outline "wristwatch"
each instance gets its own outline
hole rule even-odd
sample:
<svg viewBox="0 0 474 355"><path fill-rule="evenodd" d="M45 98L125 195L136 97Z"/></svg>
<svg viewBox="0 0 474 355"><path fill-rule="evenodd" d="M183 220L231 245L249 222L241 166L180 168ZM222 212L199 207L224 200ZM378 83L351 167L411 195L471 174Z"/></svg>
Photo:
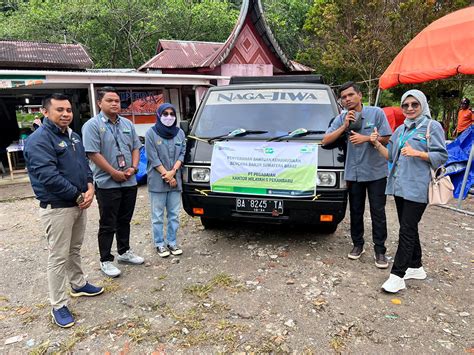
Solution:
<svg viewBox="0 0 474 355"><path fill-rule="evenodd" d="M134 169L134 174L137 174L139 170L138 169L137 167L133 166L130 167Z"/></svg>

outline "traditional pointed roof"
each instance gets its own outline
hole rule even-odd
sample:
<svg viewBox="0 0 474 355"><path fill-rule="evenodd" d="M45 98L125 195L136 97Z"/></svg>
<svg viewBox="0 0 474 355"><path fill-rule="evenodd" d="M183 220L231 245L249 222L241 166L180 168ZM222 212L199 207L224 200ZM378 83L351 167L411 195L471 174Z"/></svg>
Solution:
<svg viewBox="0 0 474 355"><path fill-rule="evenodd" d="M201 71L212 71L224 63L239 64L273 64L276 72L312 72L311 68L288 59L278 44L264 17L263 8L260 0L243 0L239 17L235 26L225 43L189 41L182 41L160 40L157 47L157 54L137 70L170 69L195 69Z"/></svg>

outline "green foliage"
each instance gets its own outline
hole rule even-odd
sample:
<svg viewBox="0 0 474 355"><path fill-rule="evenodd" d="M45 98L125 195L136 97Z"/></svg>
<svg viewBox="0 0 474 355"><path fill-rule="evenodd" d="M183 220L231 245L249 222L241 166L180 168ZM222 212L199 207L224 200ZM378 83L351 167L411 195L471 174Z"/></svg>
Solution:
<svg viewBox="0 0 474 355"><path fill-rule="evenodd" d="M315 0L308 13L304 27L306 33L304 49L298 55L298 60L314 68L328 79L330 83L340 84L348 79L365 82L367 97L370 103L374 103L377 86L377 79L387 67L396 55L413 37L434 20L450 12L468 5L470 1L454 0L447 1L421 0L392 1L380 0Z"/></svg>
<svg viewBox="0 0 474 355"><path fill-rule="evenodd" d="M31 0L27 2L10 0L8 6L4 5L0 17L0 38L56 42L73 41L85 45L97 67L138 67L155 54L158 39L200 40L209 41L225 41L235 24L238 14L235 4L226 0L204 0L198 1L182 0Z"/></svg>
<svg viewBox="0 0 474 355"><path fill-rule="evenodd" d="M153 56L159 39L193 40L222 42L227 39L237 20L242 0L5 0L0 3L0 38L57 42L77 42L85 45L97 67L117 68L122 67L138 67ZM365 82L365 100L374 103L378 78L400 50L428 24L450 12L469 5L470 0L393 0L262 0L266 18L278 42L287 56L311 67L323 75L328 83L335 85L351 80ZM418 84L431 98L430 104L434 113L442 114L456 107L458 98L451 98L445 94L457 90L463 92L466 81ZM399 96L408 86L400 86L383 93L381 105L398 105Z"/></svg>
<svg viewBox="0 0 474 355"><path fill-rule="evenodd" d="M303 50L303 36L302 29L305 21L306 15L313 1L311 0L263 0L264 10L265 17L275 36L279 44L289 59L294 59L299 51Z"/></svg>
<svg viewBox="0 0 474 355"><path fill-rule="evenodd" d="M24 125L31 125L37 115L38 114L24 113L20 112L16 112L16 117L18 122L22 123Z"/></svg>

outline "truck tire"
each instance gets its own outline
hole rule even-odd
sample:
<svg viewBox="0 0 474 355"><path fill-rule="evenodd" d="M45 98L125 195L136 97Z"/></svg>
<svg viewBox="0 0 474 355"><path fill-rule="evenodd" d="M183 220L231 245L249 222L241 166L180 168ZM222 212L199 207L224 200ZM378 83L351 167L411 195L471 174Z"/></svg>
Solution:
<svg viewBox="0 0 474 355"><path fill-rule="evenodd" d="M317 227L317 231L322 234L334 234L337 229L338 224L332 223L334 224L326 224L320 225Z"/></svg>
<svg viewBox="0 0 474 355"><path fill-rule="evenodd" d="M218 228L221 224L219 220L217 219L205 217L200 217L201 223L205 229L211 230L214 229Z"/></svg>

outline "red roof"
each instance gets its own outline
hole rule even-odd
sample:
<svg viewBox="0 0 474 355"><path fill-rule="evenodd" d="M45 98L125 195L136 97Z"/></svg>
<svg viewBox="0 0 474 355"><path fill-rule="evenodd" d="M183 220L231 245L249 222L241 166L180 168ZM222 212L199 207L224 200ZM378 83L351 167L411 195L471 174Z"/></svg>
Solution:
<svg viewBox="0 0 474 355"><path fill-rule="evenodd" d="M157 50L157 54L147 62L141 66L138 70L156 69L193 69L206 68L208 70L212 70L224 63L234 54L236 45L238 45L240 36L247 36L249 31L249 26L252 27L251 32L255 34L262 46L265 48L260 58L263 56L273 64L277 71L296 72L311 72L313 69L288 59L280 48L267 23L264 17L262 5L260 0L243 0L240 14L237 23L225 43L184 41L160 40ZM242 64L255 64L255 62L242 62Z"/></svg>
<svg viewBox="0 0 474 355"><path fill-rule="evenodd" d="M49 43L22 41L4 41L0 40L0 68L35 68L58 69L70 69L74 70L81 69L81 70L93 67L93 62L81 44Z"/></svg>
<svg viewBox="0 0 474 355"><path fill-rule="evenodd" d="M203 67L203 63L223 45L223 43L194 41L184 41L160 40L156 55L140 67L139 70L146 69L175 68L198 68Z"/></svg>

